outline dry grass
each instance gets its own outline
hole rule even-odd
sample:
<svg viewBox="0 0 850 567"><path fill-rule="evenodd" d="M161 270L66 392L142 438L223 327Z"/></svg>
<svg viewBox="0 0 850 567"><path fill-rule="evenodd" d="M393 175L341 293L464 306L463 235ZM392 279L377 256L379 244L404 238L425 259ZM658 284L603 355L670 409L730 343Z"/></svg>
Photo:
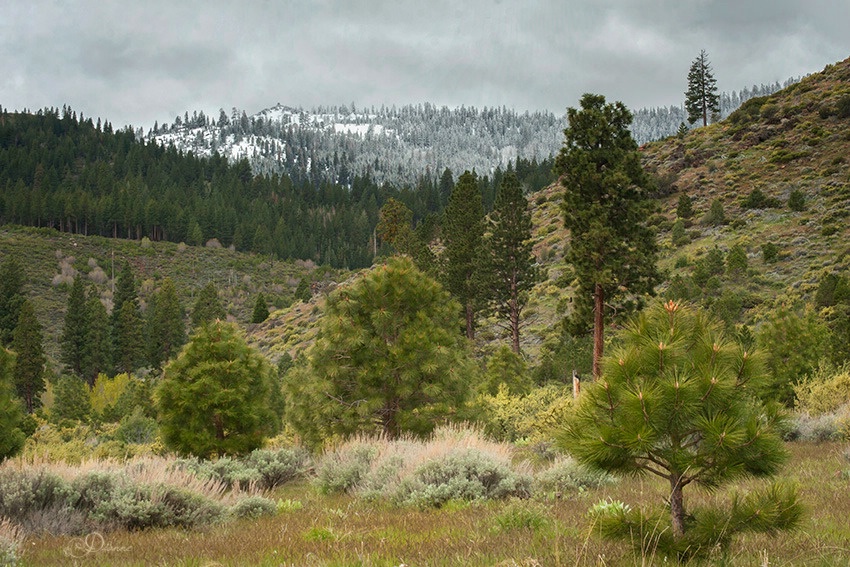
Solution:
<svg viewBox="0 0 850 567"><path fill-rule="evenodd" d="M105 534L103 544L86 554L84 565L355 565L368 566L427 565L497 565L508 566L565 565L650 565L662 562L657 558L636 556L627 545L604 542L593 535L585 511L597 501L609 498L640 506L662 506L663 484L650 479L631 479L541 505L546 521L538 527L512 530L494 529L500 515L510 503L496 502L431 509L399 508L380 501L365 501L349 495L322 496L307 482L287 486L274 493L278 498L300 503L273 517L241 521L201 531L159 530ZM847 446L837 443L789 445L793 457L784 474L799 483L808 514L800 530L774 538L750 534L735 541L727 564L739 566L850 565L850 499L846 498L850 483L842 472L849 467L841 455ZM32 537L24 544L26 565L71 565L76 563L62 552L81 540L65 537ZM758 485L753 480L709 495L692 489L686 496L688 505L729 501L733 491Z"/></svg>

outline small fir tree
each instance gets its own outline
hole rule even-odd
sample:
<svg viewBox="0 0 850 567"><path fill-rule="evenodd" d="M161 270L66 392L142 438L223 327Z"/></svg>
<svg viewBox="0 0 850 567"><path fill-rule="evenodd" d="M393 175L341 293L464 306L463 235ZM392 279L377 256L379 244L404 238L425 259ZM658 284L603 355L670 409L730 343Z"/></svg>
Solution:
<svg viewBox="0 0 850 567"><path fill-rule="evenodd" d="M726 220L725 211L721 199L714 199L711 204L709 211L703 219L703 224L713 226L717 226L726 224Z"/></svg>
<svg viewBox="0 0 850 567"><path fill-rule="evenodd" d="M806 210L806 197L804 193L798 189L793 189L788 198L787 204L789 209L796 212L802 212Z"/></svg>
<svg viewBox="0 0 850 567"><path fill-rule="evenodd" d="M85 293L83 278L79 274L74 280L69 294L64 322L63 332L60 340L61 352L61 359L71 373L78 377L83 377L84 355L87 337L89 333L89 325Z"/></svg>
<svg viewBox="0 0 850 567"><path fill-rule="evenodd" d="M746 251L741 244L735 244L730 249L726 257L726 271L729 276L735 278L739 278L745 275L748 267L748 259Z"/></svg>
<svg viewBox="0 0 850 567"><path fill-rule="evenodd" d="M681 219L677 219L674 223L671 229L671 241L674 246L679 247L688 244L690 241L690 237L686 230L684 221Z"/></svg>
<svg viewBox="0 0 850 567"><path fill-rule="evenodd" d="M275 434L279 430L280 416L273 410L281 398L273 378L274 371L263 356L248 346L236 326L219 321L201 325L179 356L167 365L156 393L157 406L163 441L167 447L182 453L207 458L217 455L243 455L261 446L264 439Z"/></svg>
<svg viewBox="0 0 850 567"><path fill-rule="evenodd" d="M309 279L305 277L300 280L298 285L295 291L295 298L305 303L309 301L312 297L312 293L310 285Z"/></svg>
<svg viewBox="0 0 850 567"><path fill-rule="evenodd" d="M254 304L251 321L254 324L258 324L264 322L269 316L269 310L263 294L259 293Z"/></svg>
<svg viewBox="0 0 850 567"><path fill-rule="evenodd" d="M31 413L41 405L40 395L45 389L45 366L47 361L43 349L43 341L42 328L36 317L33 305L25 299L20 308L18 322L13 334L12 349L17 355L14 372L16 391L23 401L27 412Z"/></svg>
<svg viewBox="0 0 850 567"><path fill-rule="evenodd" d="M459 306L437 282L423 273L406 257L393 257L384 265L377 267L350 285L338 288L328 299L317 340L309 353L309 368L298 364L287 373L284 385L288 402L288 418L300 435L311 445L320 445L324 440L359 433L381 432L392 439L406 432L422 435L429 433L437 421L456 412L463 404L473 383L475 374L466 340L457 333Z"/></svg>
<svg viewBox="0 0 850 567"><path fill-rule="evenodd" d="M144 358L144 350L145 346L143 334L143 321L135 301L124 301L115 324L113 338L114 344L113 361L117 372L131 373L142 365Z"/></svg>
<svg viewBox="0 0 850 567"><path fill-rule="evenodd" d="M685 508L684 489L691 485L712 489L741 477L769 477L776 474L787 455L777 428L778 414L753 395L764 377L756 354L745 350L724 334L720 326L695 309L672 301L656 305L632 321L621 334L621 346L606 359L601 379L585 388L561 441L578 461L611 472L632 475L653 474L669 483L669 520L620 506L600 506L596 511L597 525L604 535L633 540L644 550L677 556L681 560L708 553L716 547L727 548L734 533L749 530L770 532L795 526L802 514L795 491L777 486L734 502L730 510Z"/></svg>
<svg viewBox="0 0 850 567"><path fill-rule="evenodd" d="M720 111L719 98L715 79L705 50L701 50L697 58L693 61L688 74L688 88L685 94L685 106L688 113L688 123L693 124L702 118L703 126L707 125L710 116Z"/></svg>
<svg viewBox="0 0 850 567"><path fill-rule="evenodd" d="M25 441L25 436L20 427L23 417L20 401L15 394L14 377L15 355L4 348L0 347L0 463L6 459L15 455L22 449Z"/></svg>
<svg viewBox="0 0 850 567"><path fill-rule="evenodd" d="M676 213L678 218L686 221L692 218L694 212L692 198L687 193L683 193L679 196Z"/></svg>
<svg viewBox="0 0 850 567"><path fill-rule="evenodd" d="M213 283L209 282L199 293L193 307L191 319L193 328L196 328L204 323L226 319L226 312L220 301L217 289Z"/></svg>
<svg viewBox="0 0 850 567"><path fill-rule="evenodd" d="M511 335L511 345L514 352L520 354L520 332L521 314L528 300L528 293L539 279L539 272L536 268L536 260L532 251L533 244L531 237L532 222L527 200L523 194L521 185L513 171L504 176L498 190L494 209L489 218L490 237L488 241L490 254L488 267L494 279L492 290L492 300L496 313L506 321Z"/></svg>

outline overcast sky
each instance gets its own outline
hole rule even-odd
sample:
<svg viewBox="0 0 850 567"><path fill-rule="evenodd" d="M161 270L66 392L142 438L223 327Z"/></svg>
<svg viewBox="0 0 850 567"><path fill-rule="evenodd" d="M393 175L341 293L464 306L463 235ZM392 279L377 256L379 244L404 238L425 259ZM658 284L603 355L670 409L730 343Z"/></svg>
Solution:
<svg viewBox="0 0 850 567"><path fill-rule="evenodd" d="M147 127L199 109L217 117L219 108L239 107L251 114L277 103L308 108L324 105L390 106L424 102L452 106L505 106L519 111L549 110L561 116L585 92L596 92L633 108L681 104L689 65L702 48L708 52L720 90L736 90L754 83L768 83L810 73L850 56L850 0L521 0L330 0L311 2L296 0L189 1L185 0L0 0L0 106L13 109L72 106L76 111L110 120L116 128L128 124Z"/></svg>

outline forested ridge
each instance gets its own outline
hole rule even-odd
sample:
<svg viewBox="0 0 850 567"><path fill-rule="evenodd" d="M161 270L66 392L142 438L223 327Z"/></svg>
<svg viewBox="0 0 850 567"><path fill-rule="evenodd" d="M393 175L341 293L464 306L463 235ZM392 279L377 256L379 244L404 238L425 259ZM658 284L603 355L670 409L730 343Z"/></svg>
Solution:
<svg viewBox="0 0 850 567"><path fill-rule="evenodd" d="M368 176L353 176L345 186L318 175L295 180L286 174L254 174L246 158L232 164L216 153L204 158L153 142L138 141L131 130L113 131L111 124L79 116L68 108L46 109L33 114L0 111L0 222L58 229L63 232L133 239L164 240L199 245L213 238L238 250L267 254L283 259L307 259L330 266L355 268L367 266L381 249L373 236L380 207L392 196L409 206L417 222L442 211L454 182L452 172L445 169L439 177L422 176L414 187L378 184ZM551 161L519 160L515 164L516 173L531 191L552 182ZM492 207L501 169L479 180L486 207Z"/></svg>

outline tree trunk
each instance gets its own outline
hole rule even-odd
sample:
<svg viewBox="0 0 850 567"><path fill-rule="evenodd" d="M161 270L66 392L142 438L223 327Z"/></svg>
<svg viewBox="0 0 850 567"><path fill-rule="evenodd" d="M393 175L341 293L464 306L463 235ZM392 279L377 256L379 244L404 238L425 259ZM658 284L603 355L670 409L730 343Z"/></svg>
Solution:
<svg viewBox="0 0 850 567"><path fill-rule="evenodd" d="M474 321L474 313L473 308L471 302L467 304L465 310L466 328L466 332L467 336L470 340L474 340L475 336Z"/></svg>
<svg viewBox="0 0 850 567"><path fill-rule="evenodd" d="M510 300L510 321L512 345L514 352L519 355L521 354L520 346L519 317L519 310L516 298Z"/></svg>
<svg viewBox="0 0 850 567"><path fill-rule="evenodd" d="M213 416L213 420L216 433L216 440L222 440L225 438L224 431L223 422L222 418L220 414L216 414Z"/></svg>
<svg viewBox="0 0 850 567"><path fill-rule="evenodd" d="M596 283L594 293L594 343L593 354L592 371L594 379L600 378L601 374L601 359L603 354L604 340L604 291L601 283Z"/></svg>
<svg viewBox="0 0 850 567"><path fill-rule="evenodd" d="M680 475L674 473L670 475L671 490L670 503L673 534L677 539L683 536L685 531L685 513L682 488Z"/></svg>

